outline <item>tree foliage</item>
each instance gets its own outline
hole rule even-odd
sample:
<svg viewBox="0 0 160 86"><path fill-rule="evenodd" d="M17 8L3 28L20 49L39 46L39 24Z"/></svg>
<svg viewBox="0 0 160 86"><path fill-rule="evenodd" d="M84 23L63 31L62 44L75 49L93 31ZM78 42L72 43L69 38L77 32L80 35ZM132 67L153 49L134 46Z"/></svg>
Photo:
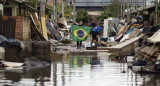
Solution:
<svg viewBox="0 0 160 86"><path fill-rule="evenodd" d="M72 7L70 7L66 5L65 4L64 12L64 16L67 18L72 18L71 11L72 11ZM49 15L55 14L54 13L53 7L46 4L46 7L50 8L52 10L47 10L46 8L46 13ZM57 3L57 13L60 18L62 15L62 14L61 11L62 13L61 6L61 5ZM34 8L35 6L35 0L26 0L31 4L28 4ZM37 5L38 6L40 6L40 1L38 0Z"/></svg>
<svg viewBox="0 0 160 86"><path fill-rule="evenodd" d="M98 20L103 21L103 20L108 18L109 17L117 17L118 15L118 2L116 0L112 0L112 4L108 5L103 7L104 11L101 12L100 16L97 17Z"/></svg>
<svg viewBox="0 0 160 86"><path fill-rule="evenodd" d="M87 23L89 19L89 17L88 12L83 9L81 9L77 11L76 20L77 22L84 21L82 22Z"/></svg>
<svg viewBox="0 0 160 86"><path fill-rule="evenodd" d="M70 7L66 5L64 5L64 17L68 18L72 18L71 11L72 13L72 7ZM57 11L60 17L62 16L62 6L59 4L57 4Z"/></svg>
<svg viewBox="0 0 160 86"><path fill-rule="evenodd" d="M35 8L35 0L27 0L30 4L29 5L34 8ZM40 6L40 1L38 0L37 2L37 6Z"/></svg>
<svg viewBox="0 0 160 86"><path fill-rule="evenodd" d="M53 7L52 7L48 5L45 6L48 7L50 9L52 10L50 10L46 9L46 13L49 15L51 15L55 12L53 12ZM30 6L34 8L35 8L35 0L26 0L28 1ZM40 2L41 1L37 0L37 6L40 6Z"/></svg>
<svg viewBox="0 0 160 86"><path fill-rule="evenodd" d="M65 5L64 11L64 15L66 18L71 19L72 17L72 13L71 15L72 11L72 7L66 6Z"/></svg>

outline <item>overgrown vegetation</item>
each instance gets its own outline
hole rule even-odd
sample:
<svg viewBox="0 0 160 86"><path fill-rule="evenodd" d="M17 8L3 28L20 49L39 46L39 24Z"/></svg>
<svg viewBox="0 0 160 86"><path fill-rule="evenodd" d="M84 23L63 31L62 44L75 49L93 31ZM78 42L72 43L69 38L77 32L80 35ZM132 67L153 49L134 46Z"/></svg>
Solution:
<svg viewBox="0 0 160 86"><path fill-rule="evenodd" d="M68 19L72 18L71 11L72 13L72 7L70 7L66 5L64 7L64 17L66 17ZM62 9L60 4L57 4L57 12L60 17L62 17Z"/></svg>
<svg viewBox="0 0 160 86"><path fill-rule="evenodd" d="M89 19L89 16L87 11L83 9L81 9L77 11L76 20L77 22L84 21L82 22L87 23Z"/></svg>
<svg viewBox="0 0 160 86"><path fill-rule="evenodd" d="M118 16L117 12L118 14L118 6L119 2L118 4L117 0L112 0L112 4L108 5L103 7L104 11L102 11L100 16L97 17L98 20L103 21L103 20L108 18L109 17L117 17Z"/></svg>
<svg viewBox="0 0 160 86"><path fill-rule="evenodd" d="M70 19L71 17L72 19L71 10L72 12L72 7L68 7L66 4L64 10L64 15L65 17ZM52 10L47 10L46 8L46 12L49 16L50 15L54 14L54 11L52 6L47 5L45 6L49 8ZM60 18L62 16L61 9L61 5L59 4L57 4L57 13ZM26 0L31 4L28 4L34 8L35 6L35 0ZM40 1L38 0L37 5L38 6L40 6Z"/></svg>
<svg viewBox="0 0 160 86"><path fill-rule="evenodd" d="M64 15L67 19L71 19L72 17L72 13L71 15L72 11L72 7L66 6L65 5L64 11Z"/></svg>
<svg viewBox="0 0 160 86"><path fill-rule="evenodd" d="M33 7L35 7L35 0L27 0L30 4L29 5ZM41 5L40 4L40 1L37 1L37 6Z"/></svg>
<svg viewBox="0 0 160 86"><path fill-rule="evenodd" d="M46 9L46 13L49 15L51 15L55 12L53 12L53 8L51 6L47 5L45 6L48 7L50 9L52 10L50 10ZM34 8L35 8L35 0L26 0L28 1L30 6ZM40 6L40 1L38 0L37 2L37 6Z"/></svg>
<svg viewBox="0 0 160 86"><path fill-rule="evenodd" d="M158 3L157 2L158 8L157 14L159 18L160 16L160 4Z"/></svg>

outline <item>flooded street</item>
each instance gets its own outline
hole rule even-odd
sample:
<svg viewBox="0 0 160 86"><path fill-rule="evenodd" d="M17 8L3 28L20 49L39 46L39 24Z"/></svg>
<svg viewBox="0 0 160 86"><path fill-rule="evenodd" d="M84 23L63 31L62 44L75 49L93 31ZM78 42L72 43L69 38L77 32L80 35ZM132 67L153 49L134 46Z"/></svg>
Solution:
<svg viewBox="0 0 160 86"><path fill-rule="evenodd" d="M60 58L54 59L50 67L40 68L26 68L10 69L8 68L4 70L0 70L0 86L159 86L160 80L160 76L154 75L142 75L134 73L129 69L127 68L128 64L129 63L124 63L116 61L111 60L109 56L110 55L108 55L104 53L98 53L97 56L69 56L65 58Z"/></svg>

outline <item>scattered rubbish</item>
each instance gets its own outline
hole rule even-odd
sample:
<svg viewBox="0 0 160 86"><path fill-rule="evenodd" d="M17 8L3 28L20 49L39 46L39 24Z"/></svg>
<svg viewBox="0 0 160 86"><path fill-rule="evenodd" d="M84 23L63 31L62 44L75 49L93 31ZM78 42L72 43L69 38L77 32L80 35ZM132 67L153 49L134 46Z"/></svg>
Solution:
<svg viewBox="0 0 160 86"><path fill-rule="evenodd" d="M135 61L133 64L133 66L146 66L147 62L146 60L138 60L140 61Z"/></svg>
<svg viewBox="0 0 160 86"><path fill-rule="evenodd" d="M12 62L3 62L4 66L12 68L20 67L24 65L24 63Z"/></svg>
<svg viewBox="0 0 160 86"><path fill-rule="evenodd" d="M20 67L22 66L18 67L5 67L4 70L5 71L18 73L23 73L23 71L24 67Z"/></svg>
<svg viewBox="0 0 160 86"><path fill-rule="evenodd" d="M88 47L94 46L90 44L92 43L89 42L85 44L85 48ZM94 44L93 42L92 44Z"/></svg>
<svg viewBox="0 0 160 86"><path fill-rule="evenodd" d="M28 67L35 67L33 66L41 67L45 67L50 65L50 63L49 62L40 60L35 57L32 57L24 59L25 62L23 63Z"/></svg>
<svg viewBox="0 0 160 86"><path fill-rule="evenodd" d="M122 73L126 73L125 69L124 71L123 69Z"/></svg>
<svg viewBox="0 0 160 86"><path fill-rule="evenodd" d="M55 26L51 26L54 24L51 24L52 22L48 20L46 20L46 24L47 28L55 37L58 41L61 41L62 40L62 36L61 35L54 27Z"/></svg>
<svg viewBox="0 0 160 86"><path fill-rule="evenodd" d="M0 47L0 60L4 60L5 58L5 47Z"/></svg>
<svg viewBox="0 0 160 86"><path fill-rule="evenodd" d="M148 39L149 42L155 43L159 43L160 41L159 36L160 38L160 30L158 30L154 35L149 38Z"/></svg>

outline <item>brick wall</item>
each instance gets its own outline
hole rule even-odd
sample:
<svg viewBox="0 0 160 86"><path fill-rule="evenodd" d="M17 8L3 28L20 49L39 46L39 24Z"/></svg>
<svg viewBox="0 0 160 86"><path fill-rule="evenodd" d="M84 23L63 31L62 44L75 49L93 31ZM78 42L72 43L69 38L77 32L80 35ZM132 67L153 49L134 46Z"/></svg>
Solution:
<svg viewBox="0 0 160 86"><path fill-rule="evenodd" d="M17 20L16 21L15 36L16 37L12 37L18 40L22 40L23 36L23 20L22 16L4 16L3 15L2 20L8 20L10 18Z"/></svg>
<svg viewBox="0 0 160 86"><path fill-rule="evenodd" d="M20 16L19 15L16 19L16 24L15 35L15 39L22 40L23 38L23 18Z"/></svg>

